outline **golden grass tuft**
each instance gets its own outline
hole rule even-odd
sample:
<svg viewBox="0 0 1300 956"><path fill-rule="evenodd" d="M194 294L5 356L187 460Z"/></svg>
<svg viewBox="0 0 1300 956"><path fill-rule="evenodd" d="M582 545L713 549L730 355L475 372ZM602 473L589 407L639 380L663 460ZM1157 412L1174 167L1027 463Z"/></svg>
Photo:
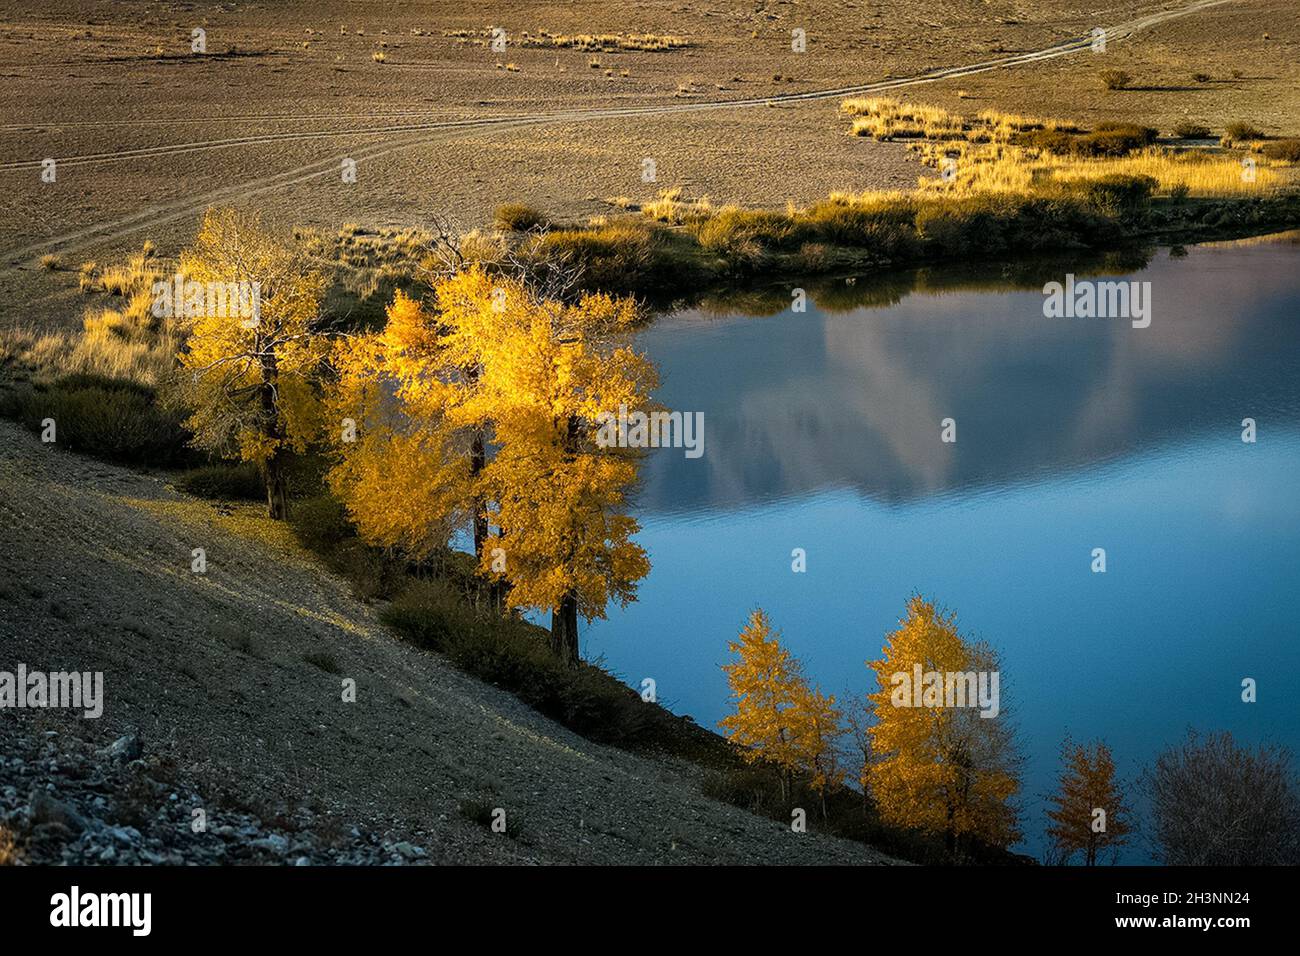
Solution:
<svg viewBox="0 0 1300 956"><path fill-rule="evenodd" d="M1065 121L986 110L969 119L932 107L882 97L848 99L841 104L841 111L853 117L852 132L882 140L912 139L924 165L941 170L949 159L956 164L949 178L924 177L918 185L923 194L964 195L981 192L1028 194L1048 183L1069 183L1117 175L1153 177L1159 184L1155 195L1221 198L1263 193L1285 181L1275 168L1285 163L1264 156L1256 160L1254 180L1243 174L1242 160L1237 155L1195 150L1174 150L1152 145L1116 156L1056 155L1038 146L1024 145L1024 134L1042 130L1065 134L1080 133L1079 126ZM1241 124L1232 130L1240 141L1259 132Z"/></svg>
<svg viewBox="0 0 1300 956"><path fill-rule="evenodd" d="M684 190L680 186L660 191L657 198L646 203L641 206L642 213L651 219L672 224L679 225L691 219L709 215L713 208L707 196L696 199L684 199Z"/></svg>

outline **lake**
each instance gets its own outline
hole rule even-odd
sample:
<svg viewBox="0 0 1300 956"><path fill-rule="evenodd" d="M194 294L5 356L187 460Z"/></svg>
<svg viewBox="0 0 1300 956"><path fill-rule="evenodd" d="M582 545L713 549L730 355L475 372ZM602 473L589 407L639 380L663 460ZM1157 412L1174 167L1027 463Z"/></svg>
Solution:
<svg viewBox="0 0 1300 956"><path fill-rule="evenodd" d="M953 610L964 634L989 641L1002 655L1002 705L1014 714L1026 758L1023 852L1041 855L1045 793L1055 788L1062 737L1106 740L1129 781L1188 729L1231 731L1240 742L1276 741L1300 751L1300 415L1300 233L1259 240L1155 250L1145 255L924 270L808 288L807 311L794 312L788 287L664 315L638 338L662 373L657 398L672 409L704 412L703 457L663 448L647 457L634 508L653 567L635 603L584 629L583 648L633 685L653 677L662 703L712 729L728 710L727 647L755 606L763 606L814 682L844 700L873 689L867 668L916 591ZM1124 318L1045 318L1043 284L1092 270L1150 285L1151 323L1140 329ZM1258 703L1241 702L1245 677L1258 680ZM1149 847L1140 841L1122 860L1147 863ZM956 442L941 441L941 420L955 420ZM1257 442L1242 442L1244 418L1257 422ZM807 572L791 571L795 548L806 550ZM1105 548L1106 573L1092 572L1095 548Z"/></svg>

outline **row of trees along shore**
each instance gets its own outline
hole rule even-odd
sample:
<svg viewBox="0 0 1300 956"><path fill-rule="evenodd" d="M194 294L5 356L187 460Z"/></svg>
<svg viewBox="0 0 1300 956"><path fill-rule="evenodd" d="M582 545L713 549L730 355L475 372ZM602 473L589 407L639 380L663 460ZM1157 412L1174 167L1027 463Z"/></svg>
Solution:
<svg viewBox="0 0 1300 956"><path fill-rule="evenodd" d="M289 511L285 461L289 454L319 449L329 460L328 482L365 541L420 562L449 549L458 533L469 530L479 572L506 608L550 611L552 648L573 666L579 661L578 618L603 618L608 602L628 603L650 567L644 550L631 540L639 525L626 511L626 494L637 478L639 450L597 443L598 416L614 410L647 411L657 379L653 363L629 346L630 334L643 315L634 299L577 291L576 273L557 266L541 276L506 262L490 272L462 259L452 238L436 241L419 268L428 281L422 298L396 293L380 329L353 329L324 315L325 280L302 253L276 239L248 214L218 209L207 213L195 242L182 257L182 272L199 281L260 283L262 308L256 324L207 315L191 321L172 395L185 410L198 448L257 464L265 478L269 516L283 520Z"/></svg>
<svg viewBox="0 0 1300 956"><path fill-rule="evenodd" d="M450 550L459 534L471 540L477 572L499 608L549 612L551 651L572 667L579 662L578 618L603 618L608 602L628 603L650 567L626 503L638 472L639 451L596 442L599 416L615 409L651 412L657 370L628 343L643 313L633 299L579 291L576 273L557 265L540 273L506 260L490 270L462 258L454 236L436 235L419 267L425 280L419 296L396 293L378 329L326 317L327 278L299 248L274 238L253 215L212 209L180 261L183 275L201 282L258 282L262 294L257 322L197 314L188 322L168 400L186 410L194 445L217 456L256 464L263 475L270 518L286 519L290 505L286 461L294 454L318 452L327 460L327 481L364 541L419 564ZM953 859L973 842L1006 849L1021 839L1022 762L1007 706L991 719L970 708L893 706L890 677L920 664L929 672L999 671L996 651L959 635L954 618L917 596L871 668L880 689L846 712L809 682L760 609L730 646L737 659L724 666L736 707L721 726L746 760L774 772L783 800L793 800L796 780L817 794L825 816L827 794L842 790L847 780L846 734L856 742L862 798L888 825L940 835ZM1296 786L1283 750L1241 751L1225 734L1166 751L1148 777L1157 841L1167 862L1294 862L1300 857ZM1065 741L1060 789L1050 799L1048 839L1052 859L1097 863L1130 841L1135 819L1106 744Z"/></svg>
<svg viewBox="0 0 1300 956"><path fill-rule="evenodd" d="M755 610L730 648L735 658L724 666L734 708L720 725L747 760L776 777L787 810L793 806L796 779L819 803L824 820L828 796L844 788L850 772L856 770L864 811L870 807L885 825L942 838L948 860L970 859L979 846L1007 850L1023 837L1023 759L1015 736L1013 711L1002 698L996 716L981 716L978 706L955 707L942 699L913 707L899 701L895 675L911 675L918 663L924 672L946 674L1001 671L999 656L988 644L961 636L954 615L915 595L898 627L886 636L881 658L867 662L879 689L847 709L812 685L761 609ZM1114 862L1139 832L1135 795L1146 797L1151 821L1150 840L1158 859L1169 864L1246 865L1300 863L1300 795L1289 752L1277 746L1243 749L1226 732L1201 736L1190 730L1185 741L1160 753L1153 766L1141 774L1137 793L1120 780L1112 753L1105 741L1078 743L1065 737L1057 788L1046 795L1045 861L1058 864Z"/></svg>

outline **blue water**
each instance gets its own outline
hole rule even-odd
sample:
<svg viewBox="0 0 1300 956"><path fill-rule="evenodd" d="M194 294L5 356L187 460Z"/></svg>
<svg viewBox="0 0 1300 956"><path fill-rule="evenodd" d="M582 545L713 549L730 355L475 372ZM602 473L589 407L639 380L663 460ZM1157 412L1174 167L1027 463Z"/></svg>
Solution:
<svg viewBox="0 0 1300 956"><path fill-rule="evenodd" d="M633 684L652 676L662 702L711 728L727 712L726 647L754 607L763 606L817 684L847 700L874 689L864 661L875 657L916 591L955 611L961 629L1001 651L1003 708L1016 723L1026 758L1022 853L1042 854L1043 794L1055 786L1061 738L1105 739L1129 781L1188 729L1231 731L1240 742L1277 741L1300 752L1300 241L1290 235L1273 241L1164 250L1125 278L1151 282L1154 312L1150 328L1136 329L1123 319L1044 319L1042 283L1064 278L1060 263L1019 268L1016 284L986 274L974 289L925 271L891 278L889 294L877 294L866 278L851 293L882 305L852 307L838 290L833 311L810 302L807 312L754 317L717 305L664 317L639 337L664 381L656 397L672 408L705 413L705 454L697 460L663 448L648 458L634 508L653 567L635 603L586 629L583 648ZM1258 680L1258 703L1241 702L1242 678ZM1150 861L1144 840L1123 854L1124 863ZM1258 443L1241 442L1241 420L1257 419ZM957 443L940 442L940 421L957 420ZM1106 549L1107 573L1091 573L1092 549ZM793 548L807 550L807 573L791 572Z"/></svg>

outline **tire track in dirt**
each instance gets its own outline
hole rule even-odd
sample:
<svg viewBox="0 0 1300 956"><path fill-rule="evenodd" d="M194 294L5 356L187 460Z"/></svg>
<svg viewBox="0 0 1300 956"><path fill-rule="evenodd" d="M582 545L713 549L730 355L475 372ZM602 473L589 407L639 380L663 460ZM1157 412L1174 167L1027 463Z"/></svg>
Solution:
<svg viewBox="0 0 1300 956"><path fill-rule="evenodd" d="M422 134L398 144L383 144L347 157L339 155L246 183L224 187L199 196L151 206L135 214L5 251L1 254L11 267L48 249L70 254L94 243L112 241L158 224L200 214L215 203L243 199L336 173L343 158L352 158L357 164L464 132L489 132L526 126L585 122L632 117L663 116L719 110L777 106L894 90L1054 59L1091 49L1095 38L1090 34L1035 51L960 66L943 68L916 75L830 89L739 99L634 107L581 109L459 120L372 129L299 131L178 144L60 159L60 166L180 155L209 150L322 138ZM1238 0L1198 0L1184 6L1159 10L1103 30L1105 42L1122 41L1157 25ZM40 168L40 161L0 164L0 171Z"/></svg>

